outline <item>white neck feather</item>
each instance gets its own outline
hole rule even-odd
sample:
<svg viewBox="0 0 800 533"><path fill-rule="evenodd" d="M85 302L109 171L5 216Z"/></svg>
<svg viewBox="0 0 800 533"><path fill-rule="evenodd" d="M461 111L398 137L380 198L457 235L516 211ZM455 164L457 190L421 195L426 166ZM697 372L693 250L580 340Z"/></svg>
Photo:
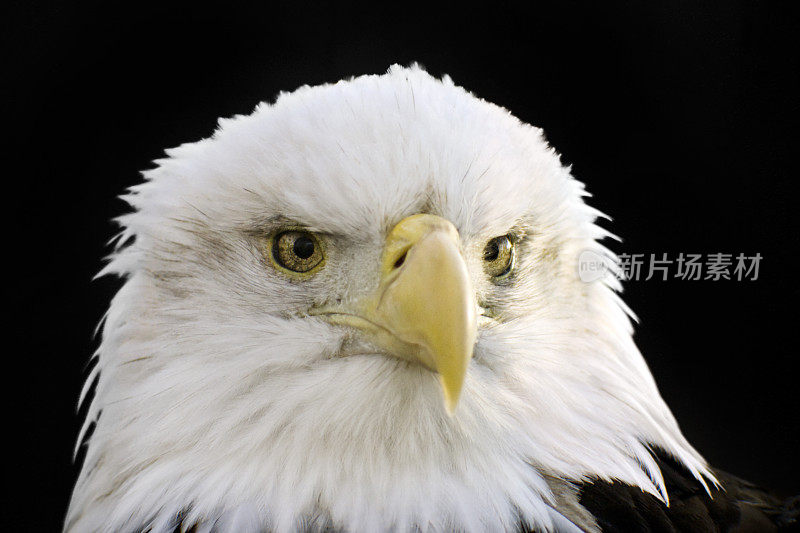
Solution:
<svg viewBox="0 0 800 533"><path fill-rule="evenodd" d="M684 439L630 338L628 321L609 288L596 284L596 314L609 318L593 331L570 330L566 319L528 321L519 319L487 329L480 337L460 407L452 420L442 410L437 381L428 371L377 355L329 359L324 351L338 342L326 325L297 318L295 324L255 322L226 331L224 324L209 338L174 314L162 315L144 309L154 288L145 276L134 276L116 296L107 320L98 362L99 381L88 419L101 413L71 505L72 530L132 531L146 523L164 527L184 512L188 523L236 523L235 531L268 527L277 531L293 531L303 519L311 526L331 523L355 531L408 530L415 526L432 531L502 529L515 530L520 520L543 529L553 528L552 501L544 474L570 479L615 478L666 499L661 476L646 446L651 443L672 454L700 479L712 479L701 458ZM277 359L297 363L276 373L270 366ZM253 368L245 381L238 377L242 365ZM173 387L177 380L194 384L191 388ZM164 337L184 327L184 337ZM193 358L180 357L191 349Z"/></svg>

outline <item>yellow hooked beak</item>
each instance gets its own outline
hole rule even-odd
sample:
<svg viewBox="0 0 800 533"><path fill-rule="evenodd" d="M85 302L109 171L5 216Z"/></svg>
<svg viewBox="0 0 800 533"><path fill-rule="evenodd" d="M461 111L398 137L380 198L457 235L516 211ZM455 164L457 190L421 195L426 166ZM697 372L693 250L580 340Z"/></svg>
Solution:
<svg viewBox="0 0 800 533"><path fill-rule="evenodd" d="M465 263L458 249L458 231L449 221L435 215L419 214L405 218L395 226L387 237L381 261L381 278L377 290L356 304L340 308L327 308L316 313L324 316L332 322L354 326L366 332L371 340L397 357L416 362L437 373L443 390L445 406L449 415L454 412L462 389L468 365L472 355L477 332L476 301Z"/></svg>

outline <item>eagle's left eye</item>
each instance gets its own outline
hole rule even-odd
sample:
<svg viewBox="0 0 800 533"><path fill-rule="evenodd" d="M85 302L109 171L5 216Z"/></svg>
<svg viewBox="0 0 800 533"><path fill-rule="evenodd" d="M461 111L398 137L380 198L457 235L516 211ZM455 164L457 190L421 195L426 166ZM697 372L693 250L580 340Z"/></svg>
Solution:
<svg viewBox="0 0 800 533"><path fill-rule="evenodd" d="M510 273L514 266L515 254L515 248L513 239L510 235L498 236L488 242L484 250L484 269L487 274L496 280L504 277Z"/></svg>
<svg viewBox="0 0 800 533"><path fill-rule="evenodd" d="M311 232L296 230L282 231L274 236L272 246L272 256L275 263L282 268L297 273L308 273L320 266L324 258L322 249L316 237Z"/></svg>

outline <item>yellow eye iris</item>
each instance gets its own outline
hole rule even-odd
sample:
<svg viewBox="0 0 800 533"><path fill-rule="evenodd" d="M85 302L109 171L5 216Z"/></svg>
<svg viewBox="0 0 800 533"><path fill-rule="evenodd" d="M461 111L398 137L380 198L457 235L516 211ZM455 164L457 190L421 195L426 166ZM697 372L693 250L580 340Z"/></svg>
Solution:
<svg viewBox="0 0 800 533"><path fill-rule="evenodd" d="M323 263L324 257L320 243L314 235L305 231L291 230L281 232L274 236L272 244L272 258L278 266L286 270L297 273L309 273Z"/></svg>
<svg viewBox="0 0 800 533"><path fill-rule="evenodd" d="M487 274L495 279L501 278L509 274L513 268L515 259L515 247L514 243L509 235L506 235L494 238L488 242L484 250L484 269Z"/></svg>

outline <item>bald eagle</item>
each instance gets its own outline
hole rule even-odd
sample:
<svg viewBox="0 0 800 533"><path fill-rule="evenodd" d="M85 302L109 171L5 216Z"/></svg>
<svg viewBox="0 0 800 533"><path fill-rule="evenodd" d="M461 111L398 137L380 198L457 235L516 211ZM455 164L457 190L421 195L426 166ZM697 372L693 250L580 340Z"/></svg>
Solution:
<svg viewBox="0 0 800 533"><path fill-rule="evenodd" d="M82 396L96 383L79 445L88 440L84 463L70 503L65 529L70 532L271 531L706 531L791 527L797 511L741 480L712 469L683 436L632 339L630 313L618 296L618 281L611 270L590 283L580 280L576 261L586 251L614 258L599 241L609 234L594 223L599 213L584 202L585 190L535 128L455 85L448 77L437 80L418 67L392 67L385 75L367 76L281 94L274 104L260 104L252 114L221 121L213 137L173 149L124 197L133 209L118 219L123 229L103 273L125 278L106 315L95 366Z"/></svg>

